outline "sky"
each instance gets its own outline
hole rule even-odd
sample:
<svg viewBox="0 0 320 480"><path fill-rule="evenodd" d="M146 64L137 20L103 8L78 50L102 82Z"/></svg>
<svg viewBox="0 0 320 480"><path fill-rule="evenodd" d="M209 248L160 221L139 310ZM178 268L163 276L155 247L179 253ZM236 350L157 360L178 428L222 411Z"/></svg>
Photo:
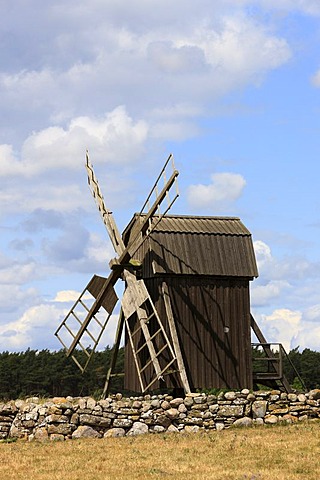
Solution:
<svg viewBox="0 0 320 480"><path fill-rule="evenodd" d="M294 348L320 350L320 198L319 193L320 161L320 2L316 0L182 0L157 2L152 0L58 0L45 2L38 0L0 1L0 351L23 351L28 348L57 350L61 346L53 333L93 274L108 276L108 262L115 254L88 188L85 167L85 153L87 148L108 208L113 211L118 227L122 230L142 205L168 154L173 153L179 174L180 195L171 213L216 216L238 216L252 233L260 277L251 282L251 311L269 342L282 342L287 350ZM111 345L116 315L100 346Z"/></svg>

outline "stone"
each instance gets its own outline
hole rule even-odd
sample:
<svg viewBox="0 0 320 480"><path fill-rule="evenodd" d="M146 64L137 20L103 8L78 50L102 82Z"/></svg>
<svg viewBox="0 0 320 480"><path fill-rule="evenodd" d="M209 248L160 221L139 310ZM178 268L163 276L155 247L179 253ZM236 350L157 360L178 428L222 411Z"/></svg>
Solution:
<svg viewBox="0 0 320 480"><path fill-rule="evenodd" d="M242 389L241 392L241 394L245 396L249 395L250 391L251 390L244 388L246 389Z"/></svg>
<svg viewBox="0 0 320 480"><path fill-rule="evenodd" d="M200 429L200 427L196 425L187 425L185 426L183 431L186 433L197 433Z"/></svg>
<svg viewBox="0 0 320 480"><path fill-rule="evenodd" d="M247 427L252 425L253 421L251 418L247 417L243 417L236 420L233 424L236 427Z"/></svg>
<svg viewBox="0 0 320 480"><path fill-rule="evenodd" d="M166 431L166 430L163 426L157 425L153 425L155 426L150 427L149 432L154 433L162 433ZM171 426L174 428L176 427ZM169 428L171 427L170 425Z"/></svg>
<svg viewBox="0 0 320 480"><path fill-rule="evenodd" d="M307 421L308 420L308 416L307 415L303 415L299 417L299 421Z"/></svg>
<svg viewBox="0 0 320 480"><path fill-rule="evenodd" d="M289 412L289 408L288 407L284 408L274 408L269 410L272 411L272 414L277 415L283 415L288 413Z"/></svg>
<svg viewBox="0 0 320 480"><path fill-rule="evenodd" d="M309 392L309 399L312 400L319 400L320 398L320 389L314 389Z"/></svg>
<svg viewBox="0 0 320 480"><path fill-rule="evenodd" d="M159 415L156 420L155 423L155 424L160 425L166 428L168 428L171 423L171 422L170 418L165 415Z"/></svg>
<svg viewBox="0 0 320 480"><path fill-rule="evenodd" d="M216 430L219 431L223 430L225 427L224 423L219 422L215 424Z"/></svg>
<svg viewBox="0 0 320 480"><path fill-rule="evenodd" d="M221 417L238 417L242 416L243 412L244 409L242 405L223 405L225 406L221 406L218 411L218 415Z"/></svg>
<svg viewBox="0 0 320 480"><path fill-rule="evenodd" d="M49 438L48 432L46 428L44 427L39 427L41 428L37 428L34 430L33 439L40 442L44 442L48 440Z"/></svg>
<svg viewBox="0 0 320 480"><path fill-rule="evenodd" d="M201 404L205 404L206 402L206 397L204 396L196 396L198 397L194 397L194 404L198 404L197 405Z"/></svg>
<svg viewBox="0 0 320 480"><path fill-rule="evenodd" d="M191 410L202 411L207 410L208 406L207 404L195 404L191 406Z"/></svg>
<svg viewBox="0 0 320 480"><path fill-rule="evenodd" d="M275 415L268 415L264 418L264 422L267 424L274 424L278 423L278 417Z"/></svg>
<svg viewBox="0 0 320 480"><path fill-rule="evenodd" d="M112 428L108 430L107 431L104 435L104 438L115 437L124 437L126 433L124 429L122 428Z"/></svg>
<svg viewBox="0 0 320 480"><path fill-rule="evenodd" d="M288 400L291 402L296 402L297 400L297 395L293 393L289 393L288 396Z"/></svg>
<svg viewBox="0 0 320 480"><path fill-rule="evenodd" d="M209 406L209 410L211 413L215 413L219 410L219 406L218 404L214 404Z"/></svg>
<svg viewBox="0 0 320 480"><path fill-rule="evenodd" d="M183 398L175 398L170 401L170 403L171 407L176 408L178 408L181 404L182 406L184 401Z"/></svg>
<svg viewBox="0 0 320 480"><path fill-rule="evenodd" d="M210 406L211 405L214 403L216 403L217 399L218 398L214 395L211 395L211 394L207 396L207 402Z"/></svg>
<svg viewBox="0 0 320 480"><path fill-rule="evenodd" d="M231 392L227 392L224 394L224 398L227 400L235 400L237 397L236 393L233 391L229 391Z"/></svg>
<svg viewBox="0 0 320 480"><path fill-rule="evenodd" d="M276 402L278 399L279 401L280 395L276 394L271 394L270 397L270 401L272 402Z"/></svg>
<svg viewBox="0 0 320 480"><path fill-rule="evenodd" d="M93 398L89 397L87 400L86 408L89 409L94 409L95 405L96 407L97 402Z"/></svg>
<svg viewBox="0 0 320 480"><path fill-rule="evenodd" d="M48 427L48 432L50 435L53 434L69 435L72 433L72 429L70 425L68 424L60 423L60 424L53 425L55 424L49 424Z"/></svg>
<svg viewBox="0 0 320 480"><path fill-rule="evenodd" d="M51 441L64 441L65 439L64 435L56 434L52 434L52 436L51 434L49 438L50 440Z"/></svg>
<svg viewBox="0 0 320 480"><path fill-rule="evenodd" d="M101 438L101 434L89 426L79 426L72 434L72 438L74 439L83 438Z"/></svg>
<svg viewBox="0 0 320 480"><path fill-rule="evenodd" d="M138 400L134 401L132 404L132 408L135 409L140 409L142 406L142 402Z"/></svg>
<svg viewBox="0 0 320 480"><path fill-rule="evenodd" d="M197 418L202 418L203 414L204 413L200 410L192 409L192 410L188 412L188 416L190 417Z"/></svg>
<svg viewBox="0 0 320 480"><path fill-rule="evenodd" d="M98 402L98 405L102 407L103 410L105 410L109 408L110 406L110 399L103 399Z"/></svg>
<svg viewBox="0 0 320 480"><path fill-rule="evenodd" d="M73 424L77 425L79 422L79 415L76 413L75 413L71 416L70 423Z"/></svg>
<svg viewBox="0 0 320 480"><path fill-rule="evenodd" d="M176 426L172 425L170 425L167 430L168 433L175 433L179 432L179 430Z"/></svg>
<svg viewBox="0 0 320 480"><path fill-rule="evenodd" d="M185 413L187 412L187 408L184 403L183 403L179 405L178 408L179 413Z"/></svg>
<svg viewBox="0 0 320 480"><path fill-rule="evenodd" d="M59 407L55 405L50 405L47 410L47 414L50 415L62 415L62 409Z"/></svg>
<svg viewBox="0 0 320 480"><path fill-rule="evenodd" d="M253 419L253 423L256 425L260 425L259 426L264 424L263 418L255 418L257 419Z"/></svg>
<svg viewBox="0 0 320 480"><path fill-rule="evenodd" d="M306 397L304 394L298 394L297 400L299 401L297 402L306 403L307 398Z"/></svg>
<svg viewBox="0 0 320 480"><path fill-rule="evenodd" d="M127 436L132 436L144 434L148 433L149 430L147 425L145 423L139 422L134 422L130 430L128 431Z"/></svg>
<svg viewBox="0 0 320 480"><path fill-rule="evenodd" d="M61 404L62 403L66 403L67 401L68 400L64 397L53 397L52 400L53 403L57 405Z"/></svg>
<svg viewBox="0 0 320 480"><path fill-rule="evenodd" d="M247 400L251 402L255 400L256 398L256 397L253 393L249 393L247 396Z"/></svg>
<svg viewBox="0 0 320 480"><path fill-rule="evenodd" d="M87 425L105 427L109 427L111 424L111 419L109 418L93 415L83 414L79 416L79 421L80 425Z"/></svg>
<svg viewBox="0 0 320 480"><path fill-rule="evenodd" d="M117 393L115 396L116 400L119 401L123 398L123 395L121 393Z"/></svg>
<svg viewBox="0 0 320 480"><path fill-rule="evenodd" d="M48 423L66 423L69 421L68 417L63 415L51 414L46 417L45 420Z"/></svg>
<svg viewBox="0 0 320 480"><path fill-rule="evenodd" d="M131 427L133 423L132 419L126 418L121 419L119 418L115 418L113 422L113 427L125 428L129 428Z"/></svg>
<svg viewBox="0 0 320 480"><path fill-rule="evenodd" d="M142 412L140 416L141 416L142 419L152 418L154 413L154 411L150 409L151 410L145 411L147 412Z"/></svg>
<svg viewBox="0 0 320 480"><path fill-rule="evenodd" d="M298 421L298 417L296 416L291 415L289 414L285 414L282 418L282 420L286 422L287 423L294 423Z"/></svg>
<svg viewBox="0 0 320 480"><path fill-rule="evenodd" d="M213 415L210 411L206 411L203 415L203 419L210 419L214 416Z"/></svg>
<svg viewBox="0 0 320 480"><path fill-rule="evenodd" d="M14 424L12 424L10 429L9 432L9 438L25 438L26 434L26 431L21 428L21 426Z"/></svg>
<svg viewBox="0 0 320 480"><path fill-rule="evenodd" d="M174 408L169 408L169 409L165 411L165 415L171 419L172 420L176 419L177 417L178 419L179 413L178 409Z"/></svg>
<svg viewBox="0 0 320 480"><path fill-rule="evenodd" d="M161 403L160 407L164 410L166 410L170 409L171 406L169 402L165 400Z"/></svg>
<svg viewBox="0 0 320 480"><path fill-rule="evenodd" d="M213 429L215 424L214 420L212 419L208 419L203 422L203 427L206 429Z"/></svg>
<svg viewBox="0 0 320 480"><path fill-rule="evenodd" d="M189 406L189 408L193 405L194 401L193 402L193 397L191 397L187 396L184 400L184 405L188 408Z"/></svg>
<svg viewBox="0 0 320 480"><path fill-rule="evenodd" d="M252 412L253 418L262 418L265 416L267 408L267 401L261 400L257 400L253 402L252 407Z"/></svg>

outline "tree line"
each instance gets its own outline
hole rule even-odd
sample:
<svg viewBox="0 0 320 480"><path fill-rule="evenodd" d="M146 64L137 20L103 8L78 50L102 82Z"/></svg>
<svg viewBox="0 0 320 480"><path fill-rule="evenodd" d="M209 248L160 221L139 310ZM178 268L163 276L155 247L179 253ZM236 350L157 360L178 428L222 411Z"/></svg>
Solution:
<svg viewBox="0 0 320 480"><path fill-rule="evenodd" d="M83 374L75 363L67 357L63 349L57 351L28 349L24 352L14 353L4 352L0 353L0 399L13 399L31 396L53 397L58 396L79 396L98 395L102 393L111 356L111 349L107 347L102 351L94 352L86 370ZM124 348L118 351L115 373L120 373L124 371ZM123 390L123 376L112 378L111 385L111 392L117 392Z"/></svg>
<svg viewBox="0 0 320 480"><path fill-rule="evenodd" d="M29 349L24 352L14 353L4 352L0 353L0 399L13 399L34 396L52 397L57 396L99 396L103 390L105 379L111 356L111 349L108 347L102 351L94 352L86 372L83 374L71 359L67 358L64 350L50 351L46 349L38 351ZM301 353L297 348L290 351L288 356L302 378L307 389L320 388L320 352L304 349ZM285 361L284 370L289 383L295 388L299 388L299 382L289 362ZM111 392L123 392L123 376L115 376L111 382ZM122 373L124 369L124 348L120 348L115 368L115 373Z"/></svg>

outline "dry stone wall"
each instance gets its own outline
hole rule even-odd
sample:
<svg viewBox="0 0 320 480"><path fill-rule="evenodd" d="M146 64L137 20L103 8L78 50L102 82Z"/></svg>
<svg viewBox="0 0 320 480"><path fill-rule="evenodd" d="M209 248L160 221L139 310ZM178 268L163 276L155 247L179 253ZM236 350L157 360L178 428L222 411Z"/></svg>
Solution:
<svg viewBox="0 0 320 480"><path fill-rule="evenodd" d="M231 426L249 426L255 424L275 424L280 422L289 423L320 418L320 388L305 394L286 394L277 390L252 392L246 389L238 392L232 391L215 395L192 393L180 398L164 395L123 398L120 393L104 400L97 401L90 397L82 398L62 397L45 400L35 397L26 399L0 403L0 439L16 438L39 441L76 439L83 437L100 437L128 436L149 433L172 432L193 432L225 429Z"/></svg>

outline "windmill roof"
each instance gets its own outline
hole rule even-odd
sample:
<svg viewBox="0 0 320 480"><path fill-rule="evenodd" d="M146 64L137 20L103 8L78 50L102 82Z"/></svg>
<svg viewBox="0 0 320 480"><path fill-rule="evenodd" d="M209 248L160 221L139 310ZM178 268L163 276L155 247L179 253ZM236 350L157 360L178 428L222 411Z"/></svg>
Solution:
<svg viewBox="0 0 320 480"><path fill-rule="evenodd" d="M154 216L152 221L155 226L148 238L135 254L143 263L144 269L144 276L151 276L159 274L172 274L203 275L242 277L258 277L258 272L252 242L251 234L238 217L220 217L177 215L167 215L156 225L158 217ZM134 237L134 233L142 222L144 215L136 213L123 234L125 243L128 243L129 239Z"/></svg>

